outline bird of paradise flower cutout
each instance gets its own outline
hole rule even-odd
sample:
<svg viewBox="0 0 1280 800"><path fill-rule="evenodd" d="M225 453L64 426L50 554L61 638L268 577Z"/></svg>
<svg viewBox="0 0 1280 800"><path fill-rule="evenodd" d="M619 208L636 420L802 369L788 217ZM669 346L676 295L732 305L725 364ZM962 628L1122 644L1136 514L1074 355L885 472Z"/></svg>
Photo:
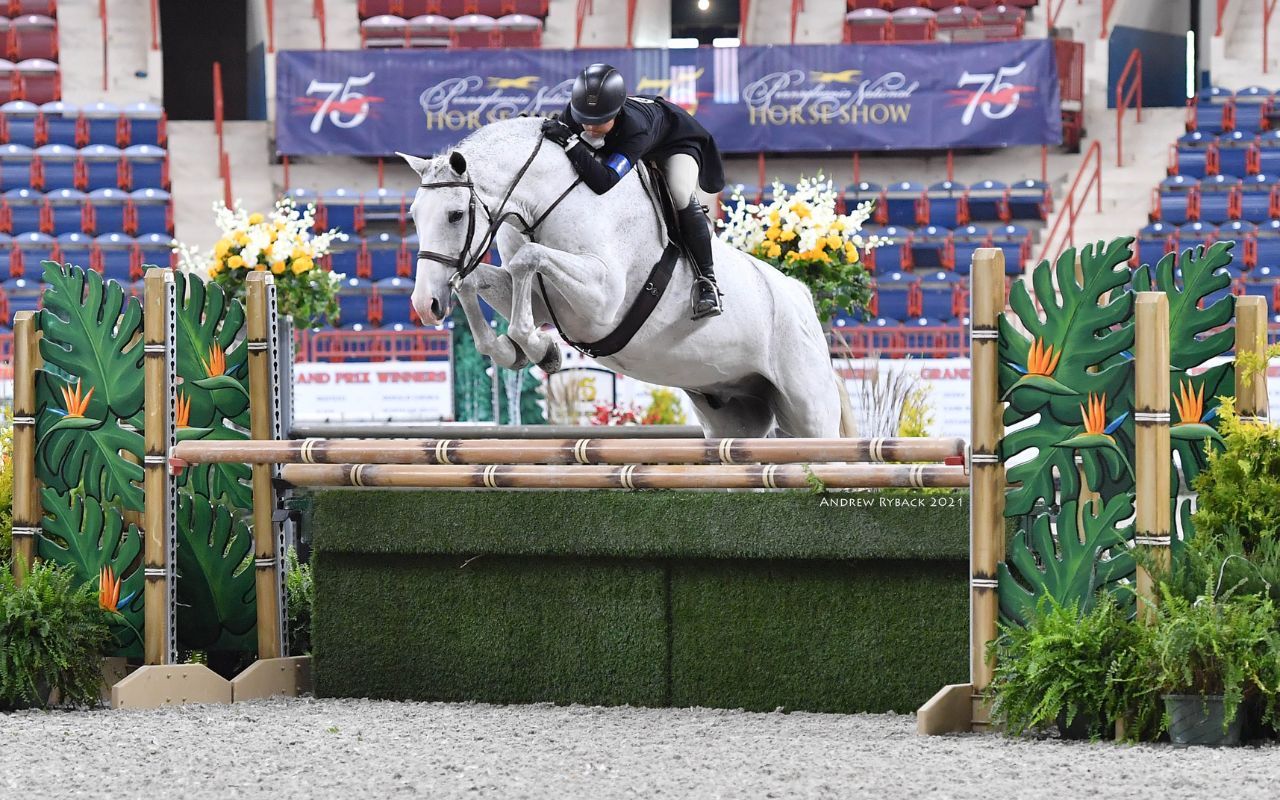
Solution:
<svg viewBox="0 0 1280 800"><path fill-rule="evenodd" d="M64 402L66 418L84 418L94 391L94 387L90 387L88 392L82 396L82 387L81 382L77 380L74 391L68 386L61 387L61 394Z"/></svg>
<svg viewBox="0 0 1280 800"><path fill-rule="evenodd" d="M1100 396L1090 393L1087 400L1087 406L1080 405L1081 418L1084 432L1054 445L1054 447L1080 450L1099 450L1108 451L1118 457L1132 477L1134 472L1127 457L1112 435L1115 431L1121 427L1129 413L1125 411L1108 424L1106 420L1106 393Z"/></svg>
<svg viewBox="0 0 1280 800"><path fill-rule="evenodd" d="M1052 377L1062 354L1061 348L1056 353L1054 345L1045 343L1042 338L1036 337L1029 348L1026 367L1016 364L1008 365L1022 376L1003 394L1002 401L1018 390L1024 388L1035 388L1052 395L1071 396L1077 393Z"/></svg>
<svg viewBox="0 0 1280 800"><path fill-rule="evenodd" d="M116 620L126 626L141 640L141 633L128 619L122 610L127 607L134 598L138 592L131 592L121 600L120 595L122 580L114 574L112 566L104 566L99 575L99 607L103 610L116 616Z"/></svg>
<svg viewBox="0 0 1280 800"><path fill-rule="evenodd" d="M1211 440L1220 444L1224 443L1219 433L1208 423L1218 413L1216 408L1205 411L1204 392L1204 384L1196 389L1190 379L1179 381L1179 392L1173 396L1173 404L1179 420L1170 427L1170 438L1193 441Z"/></svg>

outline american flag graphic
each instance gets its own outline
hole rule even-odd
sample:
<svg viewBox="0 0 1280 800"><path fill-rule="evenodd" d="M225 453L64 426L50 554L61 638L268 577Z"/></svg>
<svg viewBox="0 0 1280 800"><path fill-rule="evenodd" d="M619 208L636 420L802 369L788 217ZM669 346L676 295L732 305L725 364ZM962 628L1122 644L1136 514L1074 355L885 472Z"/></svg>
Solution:
<svg viewBox="0 0 1280 800"><path fill-rule="evenodd" d="M691 65L678 66L673 64L670 68L670 78L671 82L668 99L691 113L695 113L698 106L697 87L698 67Z"/></svg>
<svg viewBox="0 0 1280 800"><path fill-rule="evenodd" d="M738 61L739 47L716 47L714 51L714 102L718 104L728 103L732 104L740 102L740 91L738 75Z"/></svg>

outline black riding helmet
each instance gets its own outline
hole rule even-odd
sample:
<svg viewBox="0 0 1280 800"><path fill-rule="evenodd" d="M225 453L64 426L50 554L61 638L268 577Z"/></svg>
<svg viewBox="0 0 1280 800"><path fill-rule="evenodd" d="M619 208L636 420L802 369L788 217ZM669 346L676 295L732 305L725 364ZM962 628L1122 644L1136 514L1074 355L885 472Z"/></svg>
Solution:
<svg viewBox="0 0 1280 800"><path fill-rule="evenodd" d="M616 117L622 108L626 97L626 88L624 79L618 70L607 64L598 63L587 66L574 81L571 98L571 108L576 121L581 124L592 125L602 124Z"/></svg>

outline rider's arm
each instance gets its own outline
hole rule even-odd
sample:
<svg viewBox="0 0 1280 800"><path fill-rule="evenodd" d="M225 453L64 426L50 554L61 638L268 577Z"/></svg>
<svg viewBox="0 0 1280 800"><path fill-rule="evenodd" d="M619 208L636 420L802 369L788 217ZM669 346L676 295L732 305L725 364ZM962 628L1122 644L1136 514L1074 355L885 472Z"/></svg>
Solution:
<svg viewBox="0 0 1280 800"><path fill-rule="evenodd" d="M613 151L602 161L596 158L588 145L578 139L567 151L568 157L585 184L597 194L604 194L614 187L634 166L633 160L621 151Z"/></svg>

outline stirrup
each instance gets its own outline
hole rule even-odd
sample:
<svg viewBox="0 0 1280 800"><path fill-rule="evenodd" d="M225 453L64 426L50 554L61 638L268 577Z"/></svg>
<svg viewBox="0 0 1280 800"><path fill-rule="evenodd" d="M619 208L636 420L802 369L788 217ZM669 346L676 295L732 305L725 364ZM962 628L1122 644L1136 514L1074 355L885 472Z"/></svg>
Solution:
<svg viewBox="0 0 1280 800"><path fill-rule="evenodd" d="M692 319L696 320L719 315L723 312L721 300L721 294L716 283L708 278L697 276L693 283L693 295L691 299L692 311ZM703 285L710 287L714 300L713 305L701 311L698 310L698 306L702 299L700 289Z"/></svg>

